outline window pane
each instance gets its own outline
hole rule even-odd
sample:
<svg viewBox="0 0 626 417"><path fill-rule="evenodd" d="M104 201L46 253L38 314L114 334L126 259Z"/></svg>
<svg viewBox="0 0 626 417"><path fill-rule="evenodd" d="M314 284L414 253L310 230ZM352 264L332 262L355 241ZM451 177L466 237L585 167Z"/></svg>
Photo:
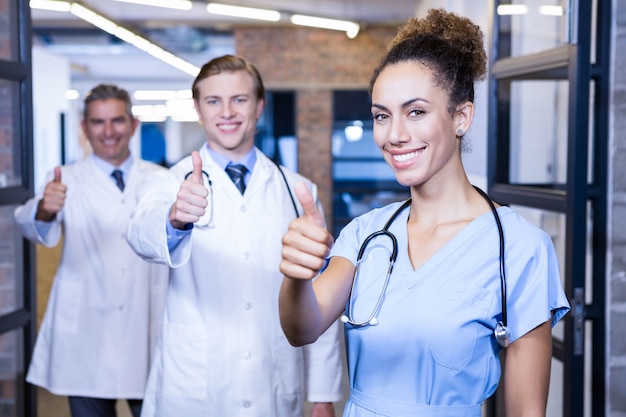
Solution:
<svg viewBox="0 0 626 417"><path fill-rule="evenodd" d="M396 181L392 170L385 161L380 150L376 145L373 139L372 121L354 121L352 122L335 122L332 137L332 153L334 158L333 169L333 178L338 181L349 179L366 181L373 180L381 180Z"/></svg>
<svg viewBox="0 0 626 417"><path fill-rule="evenodd" d="M13 312L23 307L23 271L17 269L21 267L23 258L23 240L16 228L13 219L13 212L16 206L0 206L0 234L3 238L0 241L0 315L2 315Z"/></svg>
<svg viewBox="0 0 626 417"><path fill-rule="evenodd" d="M594 169L598 169L598 172L602 172L606 168L604 163L600 162L600 166L596 167L594 165L594 159L600 159L596 157L596 143L602 143L597 141L601 138L596 138L594 131L596 128L596 111L593 111L596 107L596 87L597 86L594 80L590 80L589 101L588 105L590 110L588 112L589 119L588 124L588 135L587 139L588 145L588 181L591 185L595 180L594 175ZM599 94L603 94L601 91Z"/></svg>
<svg viewBox="0 0 626 417"><path fill-rule="evenodd" d="M17 39L16 33L17 19L12 17L16 12L14 8L17 2L10 0L0 0L0 59L9 60L15 60L15 46L11 39Z"/></svg>
<svg viewBox="0 0 626 417"><path fill-rule="evenodd" d="M6 80L0 80L0 188L12 186L21 185L22 180L21 177L20 150L21 144L20 140L21 134L19 126L19 108L20 104L19 83Z"/></svg>
<svg viewBox="0 0 626 417"><path fill-rule="evenodd" d="M555 80L542 80L538 81L515 81L510 84L510 122L509 126L510 148L510 154L509 179L511 184L562 184L566 182L567 168L567 139L568 82Z"/></svg>
<svg viewBox="0 0 626 417"><path fill-rule="evenodd" d="M23 352L24 352L22 330L21 329L9 332L0 335L0 417L14 417L19 415L23 415L21 410L23 401L21 388L23 384L24 370L22 364L24 363Z"/></svg>
<svg viewBox="0 0 626 417"><path fill-rule="evenodd" d="M518 0L516 1L500 1L497 10L499 17L499 36L501 40L509 41L501 45L504 49L499 52L499 57L520 56L548 50L572 42L571 25L572 11L571 0Z"/></svg>
<svg viewBox="0 0 626 417"><path fill-rule="evenodd" d="M334 234L337 235L342 227L346 225L351 219L373 209L390 203L408 198L408 189L399 185L396 180L392 170L383 158L380 149L375 145L372 134L372 121L360 121L359 126L359 139L355 140L356 136L351 136L350 129L356 126L353 122L335 122L335 129L332 136L334 195L333 205L334 209Z"/></svg>

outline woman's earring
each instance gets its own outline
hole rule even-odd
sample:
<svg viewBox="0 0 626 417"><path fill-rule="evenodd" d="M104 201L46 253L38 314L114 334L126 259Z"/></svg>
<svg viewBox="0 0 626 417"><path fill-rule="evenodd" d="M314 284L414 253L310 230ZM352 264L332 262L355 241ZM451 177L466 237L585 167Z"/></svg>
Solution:
<svg viewBox="0 0 626 417"><path fill-rule="evenodd" d="M462 136L464 132L462 129L458 129L457 132L457 136Z"/></svg>

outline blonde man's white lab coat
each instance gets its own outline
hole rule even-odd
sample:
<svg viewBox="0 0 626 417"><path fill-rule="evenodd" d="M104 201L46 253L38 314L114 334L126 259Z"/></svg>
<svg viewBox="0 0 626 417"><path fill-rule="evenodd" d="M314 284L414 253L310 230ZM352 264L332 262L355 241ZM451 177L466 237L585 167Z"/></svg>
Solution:
<svg viewBox="0 0 626 417"><path fill-rule="evenodd" d="M167 246L166 223L168 213L185 175L192 170L191 158L187 157L172 168L169 173L152 176L151 186L145 189L130 224L128 239L135 250L148 259L172 266L162 335L150 375L141 417L214 416L301 417L303 401L333 402L341 400L341 354L338 335L338 326L334 326L313 345L295 349L288 343L279 324L278 297L282 276L279 270L282 237L290 221L296 216L284 181L276 166L257 149L257 160L243 197L225 173L211 158L204 146L200 152L204 170L212 182L213 204L211 225L207 227L194 226L192 232L170 253ZM305 181L316 195L316 187L299 175L284 169L291 187L298 181Z"/></svg>
<svg viewBox="0 0 626 417"><path fill-rule="evenodd" d="M149 369L150 350L154 348L161 321L167 280L167 268L146 262L136 255L124 239L131 212L135 207L137 186L148 174L164 168L139 159L134 159L123 193L119 190L112 179L89 156L80 162L62 167L61 181L67 186L66 200L62 210L51 223L47 233L40 235L35 226L35 214L44 189L15 211L15 220L20 231L27 239L48 247L56 246L63 234L63 249L27 375L27 381L44 388L57 395L117 399L141 399L143 395ZM46 183L53 178L49 173Z"/></svg>

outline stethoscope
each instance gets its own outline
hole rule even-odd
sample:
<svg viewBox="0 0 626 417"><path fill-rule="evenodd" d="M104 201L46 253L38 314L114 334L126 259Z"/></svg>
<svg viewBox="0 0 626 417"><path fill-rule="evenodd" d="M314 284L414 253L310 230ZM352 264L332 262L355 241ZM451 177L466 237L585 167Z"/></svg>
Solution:
<svg viewBox="0 0 626 417"><path fill-rule="evenodd" d="M210 207L208 215L206 213L193 225L202 228L210 228L214 227L213 217L214 207L213 203L214 201L214 196L212 182L208 173L203 168L202 175L205 180L205 184L209 189ZM299 217L299 212L292 192L284 172L278 162L270 158L280 173L287 189L296 217ZM185 180L193 173L190 171L185 174L184 179Z"/></svg>
<svg viewBox="0 0 626 417"><path fill-rule="evenodd" d="M208 217L206 213L195 222L194 226L202 228L211 228L215 226L213 220L213 208L214 196L212 182L208 173L202 168L202 175L205 180L205 184L209 189L210 207ZM184 176L184 180L187 180L189 176L194 172L190 171Z"/></svg>
<svg viewBox="0 0 626 417"><path fill-rule="evenodd" d="M398 246L396 237L388 229L400 213L412 204L410 197L395 211L385 224L382 229L371 234L364 240L358 252L355 269L352 282L352 286L345 314L341 316L341 321L356 327L373 326L378 324L377 315L383 300L398 253ZM364 321L355 321L353 315L354 298L353 295L355 291L356 279L361 262L368 245L371 241L380 236L385 236L392 242L392 250L390 256L390 262L383 285L382 290L374 307L370 315ZM494 336L498 344L505 349L510 343L510 332L507 326L506 283L505 258L504 238L502 225L498 214L494 204L484 191L474 185L474 187L479 193L488 203L495 219L499 234L500 260L499 264L500 268L499 272L501 284L501 304L502 314L494 329Z"/></svg>

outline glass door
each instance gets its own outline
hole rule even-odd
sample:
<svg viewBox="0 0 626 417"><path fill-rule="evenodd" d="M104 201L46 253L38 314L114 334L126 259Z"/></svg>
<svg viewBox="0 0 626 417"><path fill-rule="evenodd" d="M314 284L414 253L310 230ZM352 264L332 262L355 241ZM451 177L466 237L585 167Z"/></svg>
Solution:
<svg viewBox="0 0 626 417"><path fill-rule="evenodd" d="M605 279L604 262L606 231L606 171L604 165L607 155L608 57L606 53L608 46L610 3L590 0L528 0L512 2L495 1L493 6L489 121L489 194L495 201L512 206L528 219L546 231L552 238L559 257L563 282L573 310L553 331L553 362L548 411L550 417L604 416L604 340L605 330L604 307ZM490 415L501 415L501 395L497 395L490 411Z"/></svg>
<svg viewBox="0 0 626 417"><path fill-rule="evenodd" d="M30 41L30 13L27 0L0 0L0 237L0 326L0 417L36 416L35 391L25 381L25 373L35 334L34 311L35 299L33 246L25 243L14 226L13 213L15 207L32 195L33 185L31 157L32 153L32 123Z"/></svg>

